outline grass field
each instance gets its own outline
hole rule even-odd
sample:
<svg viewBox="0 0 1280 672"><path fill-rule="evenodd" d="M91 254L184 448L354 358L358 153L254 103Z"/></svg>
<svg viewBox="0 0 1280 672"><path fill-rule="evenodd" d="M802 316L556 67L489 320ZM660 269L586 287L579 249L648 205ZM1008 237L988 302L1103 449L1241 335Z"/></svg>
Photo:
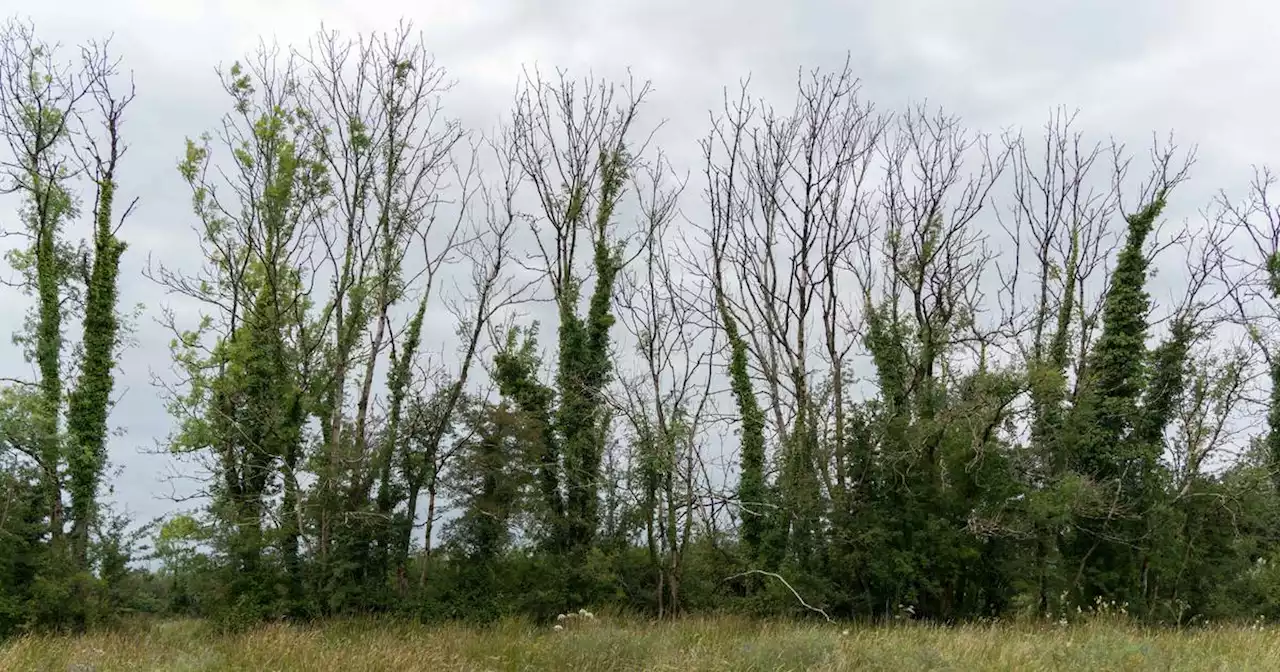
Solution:
<svg viewBox="0 0 1280 672"><path fill-rule="evenodd" d="M726 618L696 619L660 624L603 619L571 624L562 631L511 622L488 629L472 629L461 626L427 626L385 621L345 621L316 626L271 625L239 635L218 635L197 621L164 621L79 637L31 636L0 644L0 670L106 671L111 670L251 670L255 671L316 670L897 670L1231 670L1280 670L1280 629L1242 627L1215 627L1187 630L1145 630L1115 623L1097 622L1074 626L982 625L947 628L912 625L871 627L769 623Z"/></svg>

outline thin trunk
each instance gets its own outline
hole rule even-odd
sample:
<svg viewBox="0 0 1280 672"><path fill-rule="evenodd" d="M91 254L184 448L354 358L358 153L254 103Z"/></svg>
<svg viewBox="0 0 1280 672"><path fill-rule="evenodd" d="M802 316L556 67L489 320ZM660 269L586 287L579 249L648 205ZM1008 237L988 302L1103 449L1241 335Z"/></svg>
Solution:
<svg viewBox="0 0 1280 672"><path fill-rule="evenodd" d="M428 502L427 515L425 525L425 532L423 561L419 583L419 587L425 587L428 576L428 569L431 558L432 547L433 525L436 503L436 490L435 479L433 476L431 485L428 488Z"/></svg>
<svg viewBox="0 0 1280 672"><path fill-rule="evenodd" d="M384 291L379 300L380 309L375 331L372 337L369 356L366 362L356 414L353 439L356 447L354 454L357 472L353 476L352 490L349 494L350 504L354 507L362 505L367 498L372 479L371 469L366 467L367 433L368 412L372 398L372 389L378 358L386 332L388 302Z"/></svg>
<svg viewBox="0 0 1280 672"><path fill-rule="evenodd" d="M64 535L61 485L56 466L62 462L59 419L62 401L61 363L62 333L61 295L57 270L55 230L56 225L49 201L52 197L52 193L45 193L42 198L37 198L36 277L39 306L36 331L36 358L41 380L40 385L42 403L38 420L42 459L45 463L49 481L46 485L50 509L50 533L56 546Z"/></svg>
<svg viewBox="0 0 1280 672"><path fill-rule="evenodd" d="M112 206L115 187L114 169L119 154L116 131L116 117L108 117L108 131L111 141L111 152L108 159L100 168L97 203L95 209L95 251L83 325L84 358L76 388L69 399L68 428L73 449L68 457L73 511L73 550L80 569L88 570L87 550L90 530L96 515L97 491L106 457L107 422L114 380L113 370L118 322L116 311L119 261L126 246L114 236L112 229Z"/></svg>

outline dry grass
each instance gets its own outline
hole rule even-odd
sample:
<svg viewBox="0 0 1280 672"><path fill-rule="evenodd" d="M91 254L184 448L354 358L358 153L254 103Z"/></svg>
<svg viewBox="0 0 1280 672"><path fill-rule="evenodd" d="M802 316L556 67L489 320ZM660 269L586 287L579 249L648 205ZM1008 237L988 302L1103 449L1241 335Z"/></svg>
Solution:
<svg viewBox="0 0 1280 672"><path fill-rule="evenodd" d="M833 625L765 623L716 617L658 624L603 619L571 625L561 632L520 623L507 623L488 629L378 621L346 621L314 626L271 625L241 635L216 635L198 621L168 621L77 637L35 636L0 644L0 670L106 671L111 670L249 670L258 671L313 670L817 670L1157 670L1280 670L1280 638L1276 630L1235 627L1156 631L1100 621L1076 626L979 625L950 628L919 626L850 628L847 634Z"/></svg>

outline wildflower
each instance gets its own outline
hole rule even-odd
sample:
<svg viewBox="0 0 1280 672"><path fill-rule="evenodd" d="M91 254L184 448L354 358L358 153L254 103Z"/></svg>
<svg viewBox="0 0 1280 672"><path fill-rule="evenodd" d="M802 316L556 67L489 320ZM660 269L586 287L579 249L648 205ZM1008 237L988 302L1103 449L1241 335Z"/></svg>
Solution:
<svg viewBox="0 0 1280 672"><path fill-rule="evenodd" d="M566 618L566 614L561 613L557 617L557 621L564 621Z"/></svg>
<svg viewBox="0 0 1280 672"><path fill-rule="evenodd" d="M849 635L849 631L850 630L846 629L841 632L841 636L847 636Z"/></svg>
<svg viewBox="0 0 1280 672"><path fill-rule="evenodd" d="M563 625L557 624L556 624L553 629L555 631L563 631L564 629Z"/></svg>
<svg viewBox="0 0 1280 672"><path fill-rule="evenodd" d="M579 610L578 615L585 617L586 617L589 612L584 608L583 608Z"/></svg>

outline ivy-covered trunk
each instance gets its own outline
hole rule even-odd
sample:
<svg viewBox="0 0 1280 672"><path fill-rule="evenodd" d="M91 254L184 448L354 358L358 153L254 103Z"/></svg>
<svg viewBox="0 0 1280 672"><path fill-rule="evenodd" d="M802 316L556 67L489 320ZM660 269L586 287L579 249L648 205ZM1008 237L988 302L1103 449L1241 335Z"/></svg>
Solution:
<svg viewBox="0 0 1280 672"><path fill-rule="evenodd" d="M87 553L91 528L96 521L98 488L107 456L108 418L114 381L114 370L119 327L117 308L119 264L125 245L114 234L113 208L116 163L119 156L117 132L119 113L113 109L114 115L107 120L112 153L99 168L97 201L94 212L94 258L86 295L83 325L83 356L79 378L69 400L67 425L70 443L68 459L73 526L72 535L75 556L82 570L88 568Z"/></svg>

